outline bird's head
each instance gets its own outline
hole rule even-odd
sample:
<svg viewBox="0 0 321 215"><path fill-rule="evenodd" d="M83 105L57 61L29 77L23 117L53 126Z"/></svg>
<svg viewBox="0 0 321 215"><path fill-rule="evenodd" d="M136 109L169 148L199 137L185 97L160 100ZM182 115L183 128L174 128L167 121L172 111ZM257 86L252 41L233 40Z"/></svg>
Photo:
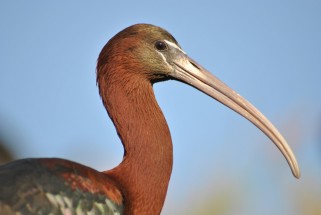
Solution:
<svg viewBox="0 0 321 215"><path fill-rule="evenodd" d="M101 52L98 59L97 70L97 76L98 82L106 76L112 75L121 76L122 79L135 78L147 80L153 83L164 80L173 79L180 81L192 86L208 95L241 115L250 121L269 137L279 149L286 159L295 177L300 178L300 172L295 156L284 138L268 119L250 103L226 85L215 76L189 57L182 49L173 36L165 30L159 27L147 24L136 24L125 29L114 36L105 46Z"/></svg>

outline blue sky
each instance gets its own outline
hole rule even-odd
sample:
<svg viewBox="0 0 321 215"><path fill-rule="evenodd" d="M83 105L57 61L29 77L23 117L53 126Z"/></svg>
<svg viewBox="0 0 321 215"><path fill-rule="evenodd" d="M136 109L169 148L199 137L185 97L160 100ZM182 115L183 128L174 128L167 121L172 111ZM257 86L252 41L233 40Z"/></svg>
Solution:
<svg viewBox="0 0 321 215"><path fill-rule="evenodd" d="M154 3L141 1L116 3L104 1L57 1L53 2L35 1L0 1L0 137L5 140L18 158L33 157L61 157L77 161L100 170L110 169L120 162L123 154L120 142L101 102L95 82L95 66L97 57L104 44L115 34L127 26L137 23L152 23L170 31L186 52L194 59L251 102L259 109L278 127L294 150L302 170L302 178L299 182L293 178L285 160L270 141L256 128L241 117L205 95L186 85L172 81L156 84L154 90L170 127L174 144L174 169L163 214L187 214L203 207L226 191L236 192L241 198L231 198L228 214L300 214L297 204L296 194L307 187L321 182L320 153L321 131L321 2L312 0L290 1L230 1L165 1Z"/></svg>

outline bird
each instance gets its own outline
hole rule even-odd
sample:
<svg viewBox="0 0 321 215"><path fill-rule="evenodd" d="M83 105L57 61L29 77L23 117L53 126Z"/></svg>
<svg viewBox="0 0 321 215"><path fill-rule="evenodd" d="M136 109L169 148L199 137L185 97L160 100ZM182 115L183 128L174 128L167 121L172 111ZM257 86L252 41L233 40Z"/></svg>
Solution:
<svg viewBox="0 0 321 215"><path fill-rule="evenodd" d="M230 88L215 76L187 55L173 36L163 28L149 24L134 24L120 31L108 41L99 54L96 71L98 89L104 106L115 127L124 149L123 159L120 164L112 169L101 172L81 164L64 159L56 158L32 158L17 160L0 166L0 214L8 215L39 214L103 214L114 215L118 214L135 215L156 215L161 213L164 203L172 171L173 159L173 147L169 127L154 95L153 84L168 80L175 80L191 86L201 91L244 117L261 130L278 148L284 156L296 178L300 178L300 170L296 159L289 145L280 133L268 119L250 103Z"/></svg>

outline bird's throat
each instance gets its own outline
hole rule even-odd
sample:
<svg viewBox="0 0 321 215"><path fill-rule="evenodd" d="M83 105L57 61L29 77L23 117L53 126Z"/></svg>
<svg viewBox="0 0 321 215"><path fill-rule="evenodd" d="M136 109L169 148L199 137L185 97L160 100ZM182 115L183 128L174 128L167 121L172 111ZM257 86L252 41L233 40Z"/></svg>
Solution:
<svg viewBox="0 0 321 215"><path fill-rule="evenodd" d="M169 129L163 114L158 105L155 98L151 83L146 80L137 81L130 79L125 82L131 81L134 83L122 85L120 81L118 86L114 84L107 86L109 81L105 82L106 86L99 88L104 90L101 94L108 113L116 128L125 149L124 158L120 165L106 173L117 181L122 189L126 203L125 214L159 214L163 206L172 169L173 157L171 137ZM139 86L134 84L139 82Z"/></svg>

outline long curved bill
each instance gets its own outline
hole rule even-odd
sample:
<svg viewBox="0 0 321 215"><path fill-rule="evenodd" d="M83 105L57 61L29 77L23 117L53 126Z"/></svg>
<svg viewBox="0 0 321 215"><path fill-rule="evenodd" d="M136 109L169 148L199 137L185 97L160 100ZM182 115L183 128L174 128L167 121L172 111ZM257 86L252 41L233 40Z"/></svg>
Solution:
<svg viewBox="0 0 321 215"><path fill-rule="evenodd" d="M170 62L175 69L171 75L178 80L186 83L198 89L243 116L251 122L269 137L282 153L287 161L291 169L293 174L296 178L300 178L300 172L298 164L294 155L291 149L284 138L269 120L258 110L250 103L205 69L190 58L180 49L173 57Z"/></svg>

